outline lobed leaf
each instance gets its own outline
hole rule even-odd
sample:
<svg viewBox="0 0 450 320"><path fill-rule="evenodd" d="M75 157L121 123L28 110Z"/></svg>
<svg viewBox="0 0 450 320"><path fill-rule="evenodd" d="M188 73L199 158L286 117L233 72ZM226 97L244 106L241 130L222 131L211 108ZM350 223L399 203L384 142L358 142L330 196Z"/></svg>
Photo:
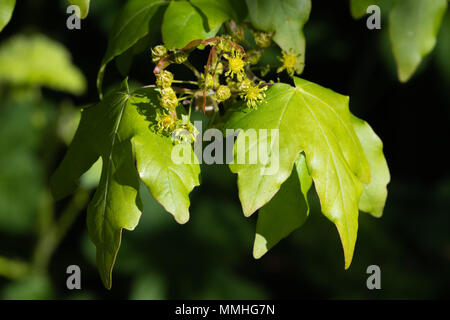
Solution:
<svg viewBox="0 0 450 320"><path fill-rule="evenodd" d="M239 195L245 216L250 215L272 199L282 184L290 175L295 161L302 150L305 154L308 167L321 203L322 211L338 228L345 254L345 267L349 266L353 255L358 225L358 206L364 183L370 183L370 168L352 124L348 107L349 98L299 78L294 78L296 88L283 84L276 84L267 91L267 97L264 103L260 104L257 110L241 110L230 116L226 128L243 129L236 139L235 158L239 156L239 145L246 147L240 153L251 154L262 143L267 142L267 138L257 135L258 143L244 144L249 129L279 129L279 145L272 143L271 136L267 155L268 161L249 164L232 163L229 168L238 175ZM261 174L277 162L279 163L276 173L269 175Z"/></svg>
<svg viewBox="0 0 450 320"><path fill-rule="evenodd" d="M156 108L160 108L156 90L152 88L130 93L125 80L120 89L109 94L98 104L84 109L79 127L64 159L52 178L51 187L56 199L65 196L75 189L80 177L100 156L103 164L100 183L88 208L88 227L89 233L97 249L97 262L101 277L106 287L111 288L111 273L120 246L122 229L132 230L137 226L142 209L139 193L139 177L145 183L154 197L172 214L179 223L185 223L189 217L189 194L195 186L199 185L198 177L200 170L197 161L190 164L175 164L170 157L175 146L169 136L163 136L155 131ZM186 145L186 149L193 153L190 145Z"/></svg>
<svg viewBox="0 0 450 320"><path fill-rule="evenodd" d="M307 196L309 190L312 184L312 180L309 174L306 163L306 158L302 152L296 162L296 170L293 170L290 177L283 183L280 189L274 197L263 207L259 210L253 251L253 255L257 260L261 257L281 240L286 237L292 232L303 225L309 214L309 206ZM303 196L299 196L300 191Z"/></svg>

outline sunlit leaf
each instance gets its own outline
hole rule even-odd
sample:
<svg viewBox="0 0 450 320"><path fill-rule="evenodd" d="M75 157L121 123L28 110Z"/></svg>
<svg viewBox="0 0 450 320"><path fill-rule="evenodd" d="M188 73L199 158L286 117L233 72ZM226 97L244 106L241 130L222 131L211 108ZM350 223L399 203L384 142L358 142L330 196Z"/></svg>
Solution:
<svg viewBox="0 0 450 320"><path fill-rule="evenodd" d="M321 202L322 212L337 226L344 249L346 268L350 265L356 240L358 224L358 206L364 183L370 183L370 168L352 124L348 107L349 98L310 82L294 77L296 88L285 84L277 84L268 89L266 101L260 104L257 110L243 110L234 114L227 123L226 128L243 129L236 140L235 153L239 150L238 145L246 139L246 132L250 129L279 129L279 146L272 142L267 152L269 160L265 163L249 164L234 163L230 165L231 170L238 174L239 195L245 216L250 215L269 201L277 192L283 182L290 176L295 161L301 151L305 153L307 164ZM247 155L258 150L259 144L267 142L267 137L262 138L259 132L257 143L246 144L244 151ZM273 166L279 169L273 174L261 174Z"/></svg>
<svg viewBox="0 0 450 320"><path fill-rule="evenodd" d="M310 176L307 168L305 156L302 152L296 162L296 170L293 170L290 177L283 183L280 189L270 202L260 209L258 213L258 219L253 251L254 257L258 259L274 246L282 239L286 237L292 232L303 225L307 218L309 213L309 206L307 196L309 190L312 184L312 180ZM304 196L299 196L301 192Z"/></svg>
<svg viewBox="0 0 450 320"><path fill-rule="evenodd" d="M361 196L359 206L360 210L367 212L376 217L381 217L382 215L387 196L387 187L386 187L390 180L390 175L386 160L383 153L383 144L379 137L377 136L368 123L352 115L351 119L353 124L353 127L361 143L362 147L370 166L371 176L371 180L369 184L365 186L364 191Z"/></svg>

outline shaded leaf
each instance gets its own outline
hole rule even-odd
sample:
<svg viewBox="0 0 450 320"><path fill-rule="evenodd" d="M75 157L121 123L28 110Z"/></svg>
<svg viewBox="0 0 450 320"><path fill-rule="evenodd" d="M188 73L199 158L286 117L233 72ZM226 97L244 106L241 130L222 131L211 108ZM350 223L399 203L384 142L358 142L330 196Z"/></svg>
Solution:
<svg viewBox="0 0 450 320"><path fill-rule="evenodd" d="M308 172L305 155L302 152L296 162L296 170L293 170L290 177L283 183L280 189L270 202L259 210L256 232L253 251L253 256L257 259L261 257L281 240L286 237L292 232L303 225L309 214L309 207L307 194L312 184L312 180ZM303 197L298 193L302 192Z"/></svg>
<svg viewBox="0 0 450 320"><path fill-rule="evenodd" d="M239 144L245 145L243 152L249 154L256 152L259 145L269 142L267 138L257 134L257 143L244 144L248 129L279 129L279 146L270 139L268 151L268 161L254 164L231 164L229 169L238 174L239 195L245 215L250 215L269 201L279 189L281 184L290 176L295 160L302 150L305 154L309 170L321 202L322 211L338 228L345 254L345 267L349 266L352 258L358 226L358 204L363 188L363 182L368 183L370 179L369 165L352 125L348 108L349 98L315 84L295 77L295 88L285 84L277 84L268 89L266 101L258 106L258 110L242 110L231 116L225 127L244 130L238 135L235 148L236 157L239 157ZM268 175L261 174L271 166L279 167L275 174Z"/></svg>
<svg viewBox="0 0 450 320"><path fill-rule="evenodd" d="M171 1L164 15L162 27L162 37L164 43L168 49L177 49L185 47L191 40L204 39L212 37L216 34L220 26L219 21L223 19L226 14L222 13L220 16L215 9L214 11L214 15L210 17L211 29L215 24L216 28L210 30L207 25L207 21L204 21L204 18L198 9L197 9L187 1ZM208 7L211 13L213 9L210 5Z"/></svg>
<svg viewBox="0 0 450 320"><path fill-rule="evenodd" d="M311 7L311 0L283 0L277 1L255 0L245 0L249 9L249 18L253 25L258 29L268 32L275 32L273 39L284 51L292 51L296 54L300 55L296 69L299 74L303 71L305 58L305 40L303 32L303 27L309 18Z"/></svg>
<svg viewBox="0 0 450 320"><path fill-rule="evenodd" d="M352 115L351 120L352 118L353 127L361 143L365 155L369 162L371 174L371 179L370 184L366 185L360 199L359 208L361 210L369 213L376 217L381 217L382 215L387 196L387 187L386 187L390 180L390 175L387 163L383 153L383 144L379 137L375 133L368 123Z"/></svg>
<svg viewBox="0 0 450 320"><path fill-rule="evenodd" d="M432 51L435 45L438 32L447 7L447 0L434 0L430 1L416 0L400 0L395 1L389 17L390 29L390 38L394 56L397 64L398 75L400 82L407 82L414 73L424 57Z"/></svg>
<svg viewBox="0 0 450 320"><path fill-rule="evenodd" d="M155 29L159 28L159 25L152 23L152 19L160 8L164 8L167 2L159 0L129 0L120 13L115 21L109 37L108 47L100 67L97 78L97 86L100 96L102 96L102 86L103 78L106 66L111 61L117 56L123 53L130 48L149 33L151 29Z"/></svg>

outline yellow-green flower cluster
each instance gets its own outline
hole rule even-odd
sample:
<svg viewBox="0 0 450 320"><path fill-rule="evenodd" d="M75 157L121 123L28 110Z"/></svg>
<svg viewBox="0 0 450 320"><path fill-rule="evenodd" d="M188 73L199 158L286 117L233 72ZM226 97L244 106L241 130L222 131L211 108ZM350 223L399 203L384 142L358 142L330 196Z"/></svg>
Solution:
<svg viewBox="0 0 450 320"><path fill-rule="evenodd" d="M164 112L162 114L161 112L157 112L156 118L158 130L160 131L167 132L172 132L175 127L176 121L171 115Z"/></svg>
<svg viewBox="0 0 450 320"><path fill-rule="evenodd" d="M167 109L171 110L175 110L178 104L178 99L174 91L171 87L167 87L169 88L165 88L161 89L161 94L160 101L162 106Z"/></svg>
<svg viewBox="0 0 450 320"><path fill-rule="evenodd" d="M179 143L192 143L196 141L196 138L198 134L198 130L195 127L190 121L188 116L184 115L182 115L182 119L177 121L175 130L172 133L172 140Z"/></svg>
<svg viewBox="0 0 450 320"><path fill-rule="evenodd" d="M156 83L158 87L163 88L170 88L172 84L173 80L173 75L170 71L164 70L163 70L157 74L156 77Z"/></svg>
<svg viewBox="0 0 450 320"><path fill-rule="evenodd" d="M152 60L153 62L157 62L162 58L167 55L167 50L165 46L161 45L158 45L151 49L152 56Z"/></svg>
<svg viewBox="0 0 450 320"><path fill-rule="evenodd" d="M216 93L216 99L218 102L222 102L229 99L231 96L231 91L229 87L225 85L220 85L217 90Z"/></svg>

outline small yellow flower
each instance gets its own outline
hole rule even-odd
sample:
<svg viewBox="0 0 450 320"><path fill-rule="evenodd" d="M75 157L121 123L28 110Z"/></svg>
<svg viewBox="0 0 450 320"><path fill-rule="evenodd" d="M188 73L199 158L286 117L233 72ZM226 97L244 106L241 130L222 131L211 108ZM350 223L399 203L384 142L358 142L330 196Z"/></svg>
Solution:
<svg viewBox="0 0 450 320"><path fill-rule="evenodd" d="M222 102L230 98L231 96L231 92L229 87L224 85L220 85L216 92L216 99L217 101Z"/></svg>
<svg viewBox="0 0 450 320"><path fill-rule="evenodd" d="M249 88L244 91L240 94L243 99L247 102L247 107L251 108L257 109L257 104L263 102L266 96L265 90L266 91L268 87L266 86L260 87L260 85L256 85L252 83L249 87Z"/></svg>
<svg viewBox="0 0 450 320"><path fill-rule="evenodd" d="M169 88L171 85L173 81L173 75L170 71L164 70L163 70L156 75L156 83L158 87L163 88Z"/></svg>
<svg viewBox="0 0 450 320"><path fill-rule="evenodd" d="M298 59L300 56L300 54L295 54L292 50L288 51L288 52L283 50L281 59L279 56L278 59L284 64L276 70L278 74L284 70L286 70L289 75L293 76L296 72L300 74L299 65L303 64Z"/></svg>
<svg viewBox="0 0 450 320"><path fill-rule="evenodd" d="M155 62L159 61L159 60L167 54L167 50L165 46L161 45L158 45L151 49L152 57L152 61Z"/></svg>
<svg viewBox="0 0 450 320"><path fill-rule="evenodd" d="M161 91L161 98L160 96L161 105L165 108L169 109L170 110L175 110L178 104L178 100L176 95L174 91L171 87L167 88L163 88Z"/></svg>
<svg viewBox="0 0 450 320"><path fill-rule="evenodd" d="M233 48L231 56L227 54L223 55L228 61L228 68L229 70L224 74L227 76L233 77L236 75L237 80L240 81L245 77L245 73L244 68L246 63L243 59L243 54L239 51L234 50Z"/></svg>

